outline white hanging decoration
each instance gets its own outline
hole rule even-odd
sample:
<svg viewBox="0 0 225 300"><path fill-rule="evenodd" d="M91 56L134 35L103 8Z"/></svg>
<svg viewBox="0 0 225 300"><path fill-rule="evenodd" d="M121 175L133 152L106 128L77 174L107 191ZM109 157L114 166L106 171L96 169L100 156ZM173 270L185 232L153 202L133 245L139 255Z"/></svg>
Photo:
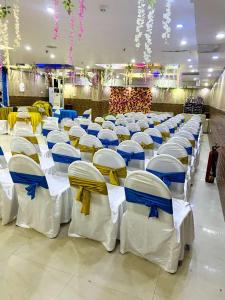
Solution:
<svg viewBox="0 0 225 300"><path fill-rule="evenodd" d="M150 63L151 62L152 50L152 34L154 22L155 10L154 5L150 5L149 3L148 8L148 19L146 23L146 30L145 37L146 41L145 42L144 59L146 63Z"/></svg>
<svg viewBox="0 0 225 300"><path fill-rule="evenodd" d="M138 14L136 23L136 27L135 42L136 48L140 48L141 44L141 42L140 41L143 34L143 32L142 32L145 22L145 9L146 3L145 5L145 0L138 0Z"/></svg>
<svg viewBox="0 0 225 300"><path fill-rule="evenodd" d="M14 48L19 48L20 46L21 41L20 30L20 22L19 15L20 13L19 2L20 1L16 0L13 6L13 14L15 21L15 34L16 36L14 42Z"/></svg>
<svg viewBox="0 0 225 300"><path fill-rule="evenodd" d="M162 39L167 43L168 39L170 39L171 31L170 22L171 24L171 0L167 0L166 5L166 11L163 15L163 18L162 23L164 31L162 35Z"/></svg>

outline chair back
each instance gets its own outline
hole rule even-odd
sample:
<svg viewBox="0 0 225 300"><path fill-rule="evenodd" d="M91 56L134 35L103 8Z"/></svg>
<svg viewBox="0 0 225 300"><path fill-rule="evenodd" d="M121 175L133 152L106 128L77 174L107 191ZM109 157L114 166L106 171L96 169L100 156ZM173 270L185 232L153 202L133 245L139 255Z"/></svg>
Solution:
<svg viewBox="0 0 225 300"><path fill-rule="evenodd" d="M130 134L129 130L126 127L122 126L115 126L114 130L117 135L118 138L120 142L121 142L125 140L130 140L131 137Z"/></svg>
<svg viewBox="0 0 225 300"><path fill-rule="evenodd" d="M136 133L139 132L141 132L141 130L140 126L136 123L128 123L126 126L129 131L131 136Z"/></svg>
<svg viewBox="0 0 225 300"><path fill-rule="evenodd" d="M143 132L149 135L152 139L154 143L155 147L155 149L158 149L159 147L163 142L163 140L161 132L156 128L151 128L147 129Z"/></svg>
<svg viewBox="0 0 225 300"><path fill-rule="evenodd" d="M79 118L80 126L80 127L86 131L87 131L89 125L92 123L90 119L82 118L80 120Z"/></svg>
<svg viewBox="0 0 225 300"><path fill-rule="evenodd" d="M117 135L113 130L107 129L103 129L101 130L100 130L97 137L98 137L104 147L104 148L115 149L116 149L119 144L119 141Z"/></svg>
<svg viewBox="0 0 225 300"><path fill-rule="evenodd" d="M68 134L64 132L58 130L54 130L50 132L49 133L47 136L47 140L48 148L51 149L52 149L55 144L58 143L66 143L70 144L70 142Z"/></svg>
<svg viewBox="0 0 225 300"><path fill-rule="evenodd" d="M115 126L115 124L113 122L109 121L104 121L102 124L102 128L105 129L114 130Z"/></svg>
<svg viewBox="0 0 225 300"><path fill-rule="evenodd" d="M13 136L10 146L11 150L13 156L19 154L21 154L29 157L39 164L40 162L37 150L35 146L28 140L24 137L17 136Z"/></svg>
<svg viewBox="0 0 225 300"><path fill-rule="evenodd" d="M167 126L163 123L161 124L156 126L155 128L159 130L162 136L163 140L163 141L167 141L170 137L170 132L168 126Z"/></svg>
<svg viewBox="0 0 225 300"><path fill-rule="evenodd" d="M193 148L195 148L196 144L194 136L190 131L184 130L183 129L181 130L174 135L176 136L183 137L188 139L190 142Z"/></svg>
<svg viewBox="0 0 225 300"><path fill-rule="evenodd" d="M137 132L139 133L135 133L132 137L131 140L135 141L139 144L140 144L143 149L144 149L145 155L148 158L152 157L154 154L154 143L151 137L151 136L144 132Z"/></svg>
<svg viewBox="0 0 225 300"><path fill-rule="evenodd" d="M114 125L116 121L116 117L112 115L107 115L105 118L106 121L110 121L114 123Z"/></svg>
<svg viewBox="0 0 225 300"><path fill-rule="evenodd" d="M6 159L4 155L4 152L1 146L0 148L0 168L4 169L7 168L7 163Z"/></svg>
<svg viewBox="0 0 225 300"><path fill-rule="evenodd" d="M81 154L81 158L83 161L92 162L94 154L98 151L98 150L103 148L103 146L100 140L95 136L86 134L86 135L81 136L79 143L80 152Z"/></svg>
<svg viewBox="0 0 225 300"><path fill-rule="evenodd" d="M92 123L88 126L87 133L91 135L97 136L99 132L102 128L100 124L96 123Z"/></svg>

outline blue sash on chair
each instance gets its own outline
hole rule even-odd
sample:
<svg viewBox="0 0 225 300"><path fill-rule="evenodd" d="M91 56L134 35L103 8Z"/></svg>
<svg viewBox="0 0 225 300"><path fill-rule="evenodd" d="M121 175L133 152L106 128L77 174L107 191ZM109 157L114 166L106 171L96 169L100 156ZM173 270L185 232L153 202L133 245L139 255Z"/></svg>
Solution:
<svg viewBox="0 0 225 300"><path fill-rule="evenodd" d="M160 144L164 143L163 142L163 138L161 137L155 136L151 136L151 137L153 141L154 142Z"/></svg>
<svg viewBox="0 0 225 300"><path fill-rule="evenodd" d="M60 154L52 153L52 155L54 162L62 163L66 164L70 164L74 162L75 161L81 160L81 158L75 157L73 157L65 155Z"/></svg>
<svg viewBox="0 0 225 300"><path fill-rule="evenodd" d="M139 131L130 131L130 135L132 136L136 133L141 132Z"/></svg>
<svg viewBox="0 0 225 300"><path fill-rule="evenodd" d="M139 191L138 191L125 187L125 191L126 199L127 202L139 204L144 205L150 208L149 217L154 217L158 218L159 214L158 209L160 209L167 213L173 215L172 199L168 199L153 195L144 193Z"/></svg>
<svg viewBox="0 0 225 300"><path fill-rule="evenodd" d="M87 133L89 134L97 137L97 136L99 132L99 130L87 129Z"/></svg>
<svg viewBox="0 0 225 300"><path fill-rule="evenodd" d="M48 184L45 176L42 176L27 174L15 172L10 172L10 174L14 183L28 185L25 189L26 189L27 193L27 195L31 197L32 201L35 197L35 194L37 186L38 187L42 187L46 189L48 189Z"/></svg>
<svg viewBox="0 0 225 300"><path fill-rule="evenodd" d="M0 148L0 156L4 156L4 153L1 147Z"/></svg>
<svg viewBox="0 0 225 300"><path fill-rule="evenodd" d="M198 134L193 134L193 135L195 139L195 141L197 141L199 136Z"/></svg>
<svg viewBox="0 0 225 300"><path fill-rule="evenodd" d="M90 116L90 114L83 114L83 118L88 119Z"/></svg>
<svg viewBox="0 0 225 300"><path fill-rule="evenodd" d="M81 124L80 127L84 129L86 131L88 129L88 125Z"/></svg>
<svg viewBox="0 0 225 300"><path fill-rule="evenodd" d="M51 149L55 146L54 145L58 144L57 143L49 142L48 140L47 145L48 143L48 148ZM70 144L70 141L67 141L66 144Z"/></svg>
<svg viewBox="0 0 225 300"><path fill-rule="evenodd" d="M171 134L174 134L175 132L175 128L170 128L169 130Z"/></svg>
<svg viewBox="0 0 225 300"><path fill-rule="evenodd" d="M118 146L119 145L119 141L117 140L113 140L111 141L107 139L100 139L100 140L105 148L108 148L110 146Z"/></svg>
<svg viewBox="0 0 225 300"><path fill-rule="evenodd" d="M154 128L154 124L149 124L149 128Z"/></svg>
<svg viewBox="0 0 225 300"><path fill-rule="evenodd" d="M128 166L129 161L134 160L145 160L145 153L143 152L133 153L132 151L131 153L127 152L117 149L117 153L118 153L122 156L125 161L127 166Z"/></svg>
<svg viewBox="0 0 225 300"><path fill-rule="evenodd" d="M43 136L47 137L48 133L52 131L52 129L42 129L42 132Z"/></svg>
<svg viewBox="0 0 225 300"><path fill-rule="evenodd" d="M161 179L168 187L170 186L172 182L179 183L183 183L185 182L185 178L186 176L185 172L167 172L167 173L155 171L156 170L147 169L145 170L155 175Z"/></svg>
<svg viewBox="0 0 225 300"><path fill-rule="evenodd" d="M192 146L188 147L185 147L186 151L187 151L188 155L192 155Z"/></svg>

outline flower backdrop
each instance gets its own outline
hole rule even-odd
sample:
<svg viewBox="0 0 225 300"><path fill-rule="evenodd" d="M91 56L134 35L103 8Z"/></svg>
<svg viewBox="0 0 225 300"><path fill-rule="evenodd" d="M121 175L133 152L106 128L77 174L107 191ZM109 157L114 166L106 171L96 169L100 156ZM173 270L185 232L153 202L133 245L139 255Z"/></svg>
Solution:
<svg viewBox="0 0 225 300"><path fill-rule="evenodd" d="M150 112L151 108L152 98L151 88L139 87L133 87L135 88L127 87L129 88L123 87L112 87L111 89L111 93L109 103L109 112L113 114L121 113L125 113L133 111L136 112L142 111L142 112L146 113Z"/></svg>

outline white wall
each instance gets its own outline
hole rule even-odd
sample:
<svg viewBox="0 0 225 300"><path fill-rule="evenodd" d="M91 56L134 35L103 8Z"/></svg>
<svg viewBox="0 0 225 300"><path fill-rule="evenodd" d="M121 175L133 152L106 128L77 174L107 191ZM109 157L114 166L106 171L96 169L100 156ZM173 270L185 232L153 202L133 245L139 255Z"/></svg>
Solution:
<svg viewBox="0 0 225 300"><path fill-rule="evenodd" d="M209 105L212 107L225 111L225 70L219 79L215 84L210 93L209 101Z"/></svg>

